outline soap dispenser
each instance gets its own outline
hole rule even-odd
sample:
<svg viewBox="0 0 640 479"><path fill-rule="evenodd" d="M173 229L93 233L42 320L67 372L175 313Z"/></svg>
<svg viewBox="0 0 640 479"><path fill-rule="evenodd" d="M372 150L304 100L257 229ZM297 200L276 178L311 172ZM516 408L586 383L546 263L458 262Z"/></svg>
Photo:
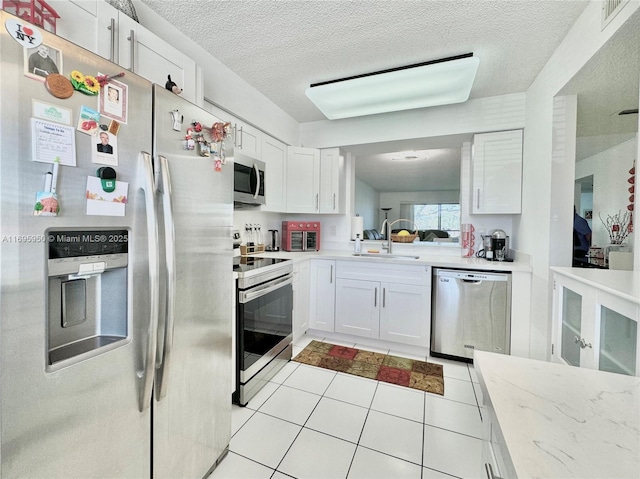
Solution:
<svg viewBox="0 0 640 479"><path fill-rule="evenodd" d="M355 253L360 253L361 251L361 243L360 234L356 234L356 236L354 250Z"/></svg>

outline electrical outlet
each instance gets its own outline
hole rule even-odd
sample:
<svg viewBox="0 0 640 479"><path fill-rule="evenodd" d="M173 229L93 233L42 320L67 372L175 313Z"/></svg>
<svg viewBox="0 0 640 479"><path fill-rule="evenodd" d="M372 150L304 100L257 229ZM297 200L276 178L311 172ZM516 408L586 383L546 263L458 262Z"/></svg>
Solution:
<svg viewBox="0 0 640 479"><path fill-rule="evenodd" d="M335 225L331 225L330 228L330 236L337 236L337 227Z"/></svg>

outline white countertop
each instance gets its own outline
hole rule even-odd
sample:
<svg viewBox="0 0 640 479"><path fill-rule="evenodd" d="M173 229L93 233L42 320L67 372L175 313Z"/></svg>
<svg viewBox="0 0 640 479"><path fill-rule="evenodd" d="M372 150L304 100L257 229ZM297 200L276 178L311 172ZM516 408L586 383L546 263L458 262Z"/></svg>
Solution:
<svg viewBox="0 0 640 479"><path fill-rule="evenodd" d="M419 256L419 259L405 258L385 258L386 253L380 252L377 257L363 256L354 256L352 251L330 250L322 250L318 252L269 252L261 253L256 256L287 258L300 261L312 258L357 261L382 262L397 264L420 264L438 267L460 268L478 270L509 271L515 271L532 272L529 264L517 261L507 262L488 261L481 258L464 258L458 255L425 254L424 251L410 250L409 251L398 248L393 255L412 255ZM364 248L363 253L368 252Z"/></svg>
<svg viewBox="0 0 640 479"><path fill-rule="evenodd" d="M609 270L590 268L552 267L551 270L555 272L610 293L635 303L640 304L640 272L636 271Z"/></svg>
<svg viewBox="0 0 640 479"><path fill-rule="evenodd" d="M485 403L494 410L498 425L498 438L502 438L507 448L501 450L509 471L501 471L502 477L535 478L582 478L615 479L640 477L640 378L540 361L477 351L474 357L474 365L479 377Z"/></svg>

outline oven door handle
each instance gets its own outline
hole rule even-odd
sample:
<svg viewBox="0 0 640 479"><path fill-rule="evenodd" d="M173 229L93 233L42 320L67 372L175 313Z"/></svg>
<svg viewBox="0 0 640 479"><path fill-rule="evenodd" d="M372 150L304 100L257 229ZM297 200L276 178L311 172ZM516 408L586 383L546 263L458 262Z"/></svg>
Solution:
<svg viewBox="0 0 640 479"><path fill-rule="evenodd" d="M239 303L244 304L267 294L275 290L292 283L293 279L292 275L289 275L274 281L264 284L257 288L242 292L240 292L239 297Z"/></svg>

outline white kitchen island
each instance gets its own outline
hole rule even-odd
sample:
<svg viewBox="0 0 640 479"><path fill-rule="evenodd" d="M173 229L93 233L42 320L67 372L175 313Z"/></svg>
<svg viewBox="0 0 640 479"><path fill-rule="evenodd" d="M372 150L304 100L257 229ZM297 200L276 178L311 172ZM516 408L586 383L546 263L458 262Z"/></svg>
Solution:
<svg viewBox="0 0 640 479"><path fill-rule="evenodd" d="M505 478L579 478L616 479L640 477L640 378L540 361L476 351L473 364L478 375L485 405L482 411L486 437L494 454L493 474ZM484 462L492 462L485 456Z"/></svg>

